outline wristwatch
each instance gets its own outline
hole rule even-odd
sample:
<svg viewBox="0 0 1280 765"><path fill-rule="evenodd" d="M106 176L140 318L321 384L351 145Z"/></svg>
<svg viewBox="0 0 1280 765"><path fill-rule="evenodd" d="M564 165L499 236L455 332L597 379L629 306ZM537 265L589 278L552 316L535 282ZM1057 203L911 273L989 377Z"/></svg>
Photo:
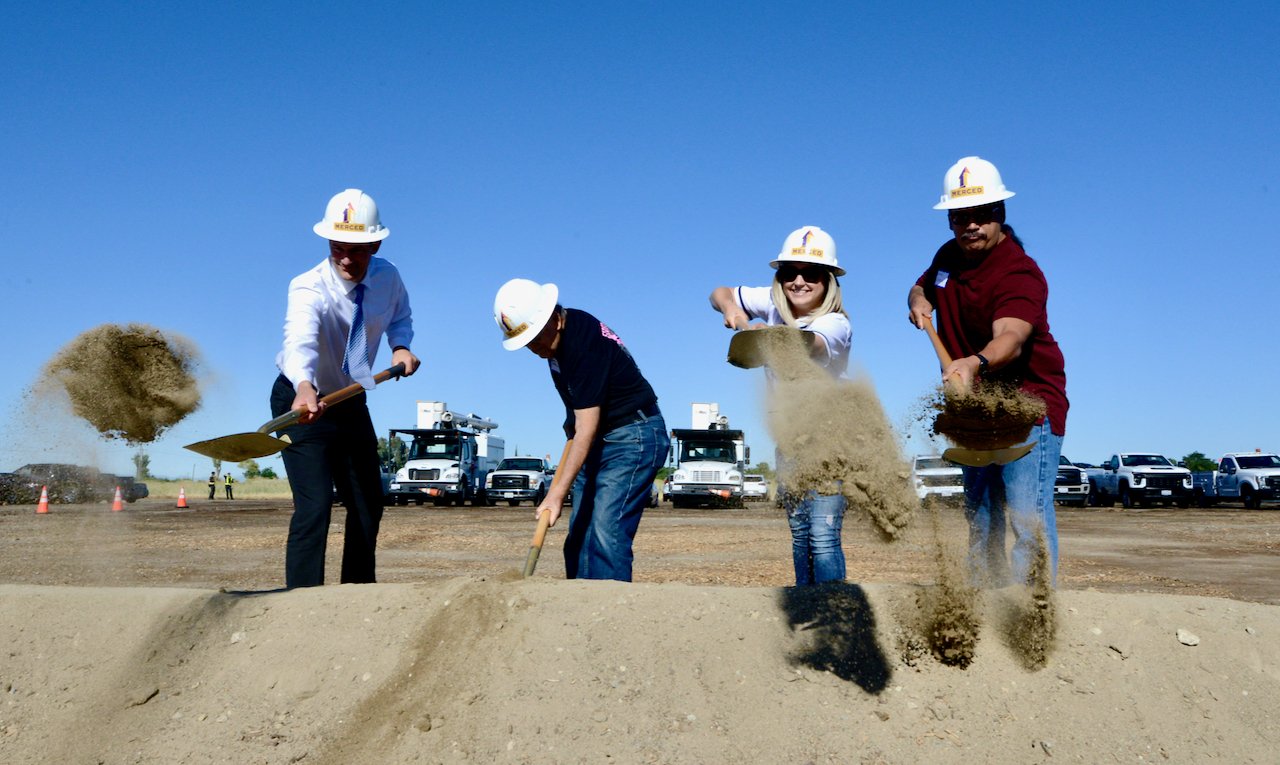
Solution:
<svg viewBox="0 0 1280 765"><path fill-rule="evenodd" d="M979 361L979 370L978 368L979 375L985 373L989 366L987 358L980 353L975 354L975 355Z"/></svg>

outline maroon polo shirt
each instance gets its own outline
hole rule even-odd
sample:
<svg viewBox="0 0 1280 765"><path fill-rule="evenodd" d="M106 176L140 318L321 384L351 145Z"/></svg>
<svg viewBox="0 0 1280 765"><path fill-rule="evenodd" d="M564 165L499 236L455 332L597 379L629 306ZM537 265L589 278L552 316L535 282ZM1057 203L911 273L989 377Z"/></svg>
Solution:
<svg viewBox="0 0 1280 765"><path fill-rule="evenodd" d="M999 318L1015 318L1028 322L1033 328L1016 361L985 375L987 379L1008 382L1045 401L1052 433L1064 436L1068 406L1064 357L1050 330L1047 314L1048 285L1039 267L1010 236L1006 236L981 262L967 266L957 242L951 239L937 251L931 264L917 282L934 308L938 333L946 349L955 359L975 355L991 341L993 323Z"/></svg>

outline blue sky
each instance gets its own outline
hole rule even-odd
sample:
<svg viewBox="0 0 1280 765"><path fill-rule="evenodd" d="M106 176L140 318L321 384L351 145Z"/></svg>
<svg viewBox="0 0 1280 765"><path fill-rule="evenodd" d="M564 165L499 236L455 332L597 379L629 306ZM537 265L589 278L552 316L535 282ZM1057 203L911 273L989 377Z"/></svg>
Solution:
<svg viewBox="0 0 1280 765"><path fill-rule="evenodd" d="M381 253L400 267L413 299L421 373L376 391L369 400L377 429L412 426L416 400L434 400L499 421L510 452L559 455L561 408L541 360L502 350L490 310L495 290L511 276L558 283L564 304L594 312L622 336L657 391L671 427L687 427L691 401L715 401L748 436L757 460L773 456L760 411L761 377L724 364L729 335L706 301L714 286L769 283L769 262L791 229L816 224L835 236L854 336L852 369L873 379L891 420L903 424L938 372L928 341L906 322L905 293L949 231L934 204L947 166L972 153L996 162L1013 191L1008 217L1049 279L1051 324L1066 356L1071 407L1064 453L1094 463L1118 448L1167 453L1280 448L1273 299L1280 271L1272 228L1280 201L1280 70L1275 57L1280 8L1273 3L1163 3L1155 13L1103 3L403 3L48 4L8 7L1 169L8 196L8 373L0 381L0 471L31 461L96 461L107 470L131 471L128 447L13 426L44 363L77 334L105 322L144 322L188 337L204 353L205 406L147 449L160 476L203 475L209 462L180 448L189 442L255 428L266 420L289 278L325 258L325 245L311 230L332 193L354 186L373 194L392 233ZM905 451L930 449L918 433Z"/></svg>

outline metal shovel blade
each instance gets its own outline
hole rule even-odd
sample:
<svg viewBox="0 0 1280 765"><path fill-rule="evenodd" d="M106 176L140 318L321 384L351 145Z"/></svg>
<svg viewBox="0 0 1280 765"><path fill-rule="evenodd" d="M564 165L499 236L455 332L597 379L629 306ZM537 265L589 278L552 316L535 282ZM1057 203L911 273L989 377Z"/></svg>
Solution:
<svg viewBox="0 0 1280 765"><path fill-rule="evenodd" d="M975 467L984 467L992 464L1005 465L1015 461L1029 453L1035 445L1030 443L1017 446L993 450L979 450L956 447L947 449L943 453L943 458L964 466Z"/></svg>
<svg viewBox="0 0 1280 765"><path fill-rule="evenodd" d="M237 463L245 460L268 456L277 453L292 444L287 436L277 437L261 432L249 432L230 435L187 445L186 448L199 454L220 460Z"/></svg>
<svg viewBox="0 0 1280 765"><path fill-rule="evenodd" d="M215 459L236 462L275 454L292 444L287 436L275 437L269 434L292 425L300 419L306 409L298 408L287 412L262 425L256 432L234 434L188 445L184 448ZM333 406L364 391L361 383L355 383L320 398L320 403L326 406ZM397 364L374 375L374 381L379 384L389 379L401 377L405 371L404 364Z"/></svg>
<svg viewBox="0 0 1280 765"><path fill-rule="evenodd" d="M753 330L740 330L733 335L728 351L727 362L740 368L755 368L767 365L768 360L766 351L771 343L795 342L802 348L805 341L803 332L792 327L779 325Z"/></svg>

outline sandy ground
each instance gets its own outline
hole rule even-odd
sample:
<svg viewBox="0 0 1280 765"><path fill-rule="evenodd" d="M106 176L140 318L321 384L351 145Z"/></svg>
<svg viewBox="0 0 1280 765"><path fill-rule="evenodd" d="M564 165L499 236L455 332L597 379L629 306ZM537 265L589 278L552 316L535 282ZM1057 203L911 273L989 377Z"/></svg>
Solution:
<svg viewBox="0 0 1280 765"><path fill-rule="evenodd" d="M1280 726L1280 510L1060 510L1062 554L1054 638L1046 665L1036 668L1015 636L1034 608L1020 587L984 593L976 605L977 649L968 668L942 665L929 650L927 603L937 580L933 534L921 515L900 542L882 544L866 520L851 515L845 531L850 583L804 590L790 589L789 537L779 511L767 506L740 511L650 510L640 528L635 585L563 581L559 529L553 529L535 578L518 579L533 529L530 509L389 508L380 540L380 583L279 592L287 511L279 501L193 501L189 511L155 498L111 514L104 506L59 506L39 517L28 507L0 507L0 692L0 763L320 763L479 762L558 763L1275 762ZM939 524L948 546L964 538L958 511L940 510ZM336 573L342 514L335 513L329 570Z"/></svg>

